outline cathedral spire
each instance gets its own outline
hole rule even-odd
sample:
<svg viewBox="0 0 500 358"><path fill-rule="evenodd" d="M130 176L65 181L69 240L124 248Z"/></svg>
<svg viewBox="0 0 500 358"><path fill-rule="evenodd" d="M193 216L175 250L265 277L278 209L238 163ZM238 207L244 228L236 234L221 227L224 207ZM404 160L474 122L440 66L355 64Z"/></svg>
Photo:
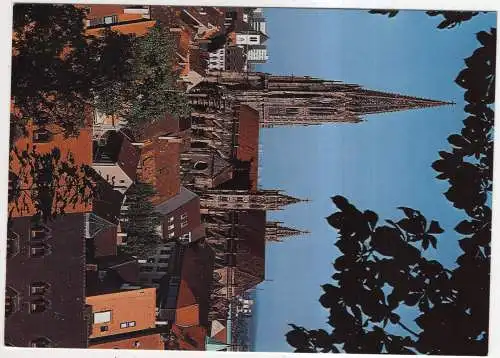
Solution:
<svg viewBox="0 0 500 358"><path fill-rule="evenodd" d="M310 232L284 226L281 225L284 223L277 221L270 221L266 223L266 228L265 237L266 241L271 242L282 242L284 238L309 234Z"/></svg>
<svg viewBox="0 0 500 358"><path fill-rule="evenodd" d="M281 210L285 207L292 204L310 201L306 199L301 199L285 194L280 190L260 190L256 191L240 190L210 189L200 194L200 204L202 211L207 212L219 210L247 210L251 209L260 210Z"/></svg>
<svg viewBox="0 0 500 358"><path fill-rule="evenodd" d="M242 73L224 71L215 73L208 73L204 81L208 83L225 86L231 92L231 97L240 103L250 106L259 112L261 127L268 127L298 125L304 126L328 123L339 123L344 122L357 123L363 120L363 116L371 114L426 108L454 104L454 103L393 93L365 89L359 85L319 79L306 76L277 76L256 72Z"/></svg>

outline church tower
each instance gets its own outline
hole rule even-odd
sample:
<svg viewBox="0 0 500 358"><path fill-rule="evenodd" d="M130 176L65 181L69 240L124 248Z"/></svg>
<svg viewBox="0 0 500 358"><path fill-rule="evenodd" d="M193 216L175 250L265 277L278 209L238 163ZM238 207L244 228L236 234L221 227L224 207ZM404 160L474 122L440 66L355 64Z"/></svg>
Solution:
<svg viewBox="0 0 500 358"><path fill-rule="evenodd" d="M282 210L285 206L296 203L307 201L290 196L283 193L279 190L260 190L256 191L238 190L212 189L200 193L200 204L202 213L208 213L219 210Z"/></svg>
<svg viewBox="0 0 500 358"><path fill-rule="evenodd" d="M190 96L194 98L201 95L200 91L209 97L208 91L210 84L224 87L226 91L224 98L231 97L239 103L248 105L258 111L260 116L261 127L269 127L291 125L311 125L338 122L356 123L362 121L363 115L423 108L446 105L452 103L364 89L359 85L319 79L306 76L276 76L263 73L244 73L221 71L223 72L210 72L199 87L192 88Z"/></svg>
<svg viewBox="0 0 500 358"><path fill-rule="evenodd" d="M293 236L298 236L300 235L309 234L309 231L304 231L284 226L281 226L282 222L274 221L270 221L266 223L265 240L268 242L282 242L284 238L287 238Z"/></svg>

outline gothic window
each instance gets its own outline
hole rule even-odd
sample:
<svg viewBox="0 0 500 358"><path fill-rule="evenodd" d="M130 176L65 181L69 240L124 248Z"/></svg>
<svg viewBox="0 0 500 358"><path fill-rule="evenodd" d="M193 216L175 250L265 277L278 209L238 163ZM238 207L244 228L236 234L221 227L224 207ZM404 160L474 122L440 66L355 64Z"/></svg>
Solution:
<svg viewBox="0 0 500 358"><path fill-rule="evenodd" d="M52 133L48 130L45 128L38 128L33 131L33 142L36 143L46 143L51 141L52 137Z"/></svg>
<svg viewBox="0 0 500 358"><path fill-rule="evenodd" d="M298 115L299 113L299 108L286 108L286 114L289 115Z"/></svg>
<svg viewBox="0 0 500 358"><path fill-rule="evenodd" d="M49 245L42 243L36 243L31 245L30 246L30 256L33 257L43 257L49 255L51 251L50 249L50 245Z"/></svg>
<svg viewBox="0 0 500 358"><path fill-rule="evenodd" d="M33 301L29 304L30 313L41 313L47 310L49 306L49 302L47 300L43 299L37 299Z"/></svg>
<svg viewBox="0 0 500 358"><path fill-rule="evenodd" d="M9 258L13 257L18 254L20 250L19 235L16 233L9 229L8 231L7 242L7 258Z"/></svg>
<svg viewBox="0 0 500 358"><path fill-rule="evenodd" d="M5 316L8 317L19 309L19 295L17 291L12 288L8 286L6 287L5 296Z"/></svg>
<svg viewBox="0 0 500 358"><path fill-rule="evenodd" d="M44 337L40 337L36 339L35 339L30 342L30 346L34 348L48 348L53 347L53 344L48 338Z"/></svg>
<svg viewBox="0 0 500 358"><path fill-rule="evenodd" d="M204 170L208 168L208 164L206 162L202 161L197 161L193 166L194 169L196 170L200 170L200 171Z"/></svg>
<svg viewBox="0 0 500 358"><path fill-rule="evenodd" d="M42 282L35 282L30 285L30 295L43 295L47 293L49 289L50 285L48 283Z"/></svg>

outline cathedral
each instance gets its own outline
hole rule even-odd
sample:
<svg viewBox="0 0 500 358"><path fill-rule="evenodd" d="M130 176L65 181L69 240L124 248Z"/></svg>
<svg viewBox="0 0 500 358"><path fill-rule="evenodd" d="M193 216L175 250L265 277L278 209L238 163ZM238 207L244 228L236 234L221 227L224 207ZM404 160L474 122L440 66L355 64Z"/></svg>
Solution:
<svg viewBox="0 0 500 358"><path fill-rule="evenodd" d="M358 85L318 79L309 77L275 76L263 73L246 73L222 71L208 73L204 79L190 87L188 95L193 111L191 118L191 133L181 157L181 183L200 196L201 215L206 229L206 240L215 251L214 283L211 296L210 319L224 319L228 314L229 303L233 297L240 295L264 281L266 242L283 242L287 237L304 235L309 232L283 226L280 222L266 221L267 210L281 210L290 205L306 205L307 200L296 198L280 190L260 188L258 183L259 161L259 129L283 126L303 126L342 122L355 123L363 121L363 115L440 106L450 103L364 89Z"/></svg>

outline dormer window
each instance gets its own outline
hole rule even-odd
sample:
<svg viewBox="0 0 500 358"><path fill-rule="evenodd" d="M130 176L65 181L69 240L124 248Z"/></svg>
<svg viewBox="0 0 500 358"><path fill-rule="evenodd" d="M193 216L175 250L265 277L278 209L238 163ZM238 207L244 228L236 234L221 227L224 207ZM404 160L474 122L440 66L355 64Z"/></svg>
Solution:
<svg viewBox="0 0 500 358"><path fill-rule="evenodd" d="M51 251L50 247L51 246L43 243L39 243L41 244L35 243L37 244L32 244L30 247L30 256L36 258L43 257L49 255Z"/></svg>
<svg viewBox="0 0 500 358"><path fill-rule="evenodd" d="M43 299L38 299L33 301L32 301L29 306L30 310L30 313L41 313L47 310L49 306L49 302L47 300Z"/></svg>
<svg viewBox="0 0 500 358"><path fill-rule="evenodd" d="M39 128L33 131L33 142L36 143L47 143L51 141L52 137L52 133L48 130L45 128Z"/></svg>

